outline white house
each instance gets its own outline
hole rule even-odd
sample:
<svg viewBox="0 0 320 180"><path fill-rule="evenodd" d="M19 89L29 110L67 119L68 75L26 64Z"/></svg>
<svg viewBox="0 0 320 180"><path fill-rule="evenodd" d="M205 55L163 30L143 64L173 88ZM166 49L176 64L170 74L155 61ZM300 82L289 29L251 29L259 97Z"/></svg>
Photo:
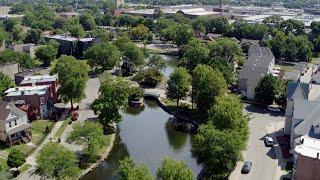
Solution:
<svg viewBox="0 0 320 180"><path fill-rule="evenodd" d="M12 103L10 102L0 101L0 140L4 142L9 145L11 145L30 142L31 140L31 125L28 120L27 113L23 111L18 108Z"/></svg>

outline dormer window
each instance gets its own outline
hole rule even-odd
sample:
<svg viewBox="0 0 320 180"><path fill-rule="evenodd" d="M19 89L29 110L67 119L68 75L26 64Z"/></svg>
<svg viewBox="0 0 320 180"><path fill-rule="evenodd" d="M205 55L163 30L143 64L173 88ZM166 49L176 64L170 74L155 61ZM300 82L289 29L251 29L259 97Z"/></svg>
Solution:
<svg viewBox="0 0 320 180"><path fill-rule="evenodd" d="M313 125L314 133L315 134L320 134L320 124L318 123L315 125Z"/></svg>

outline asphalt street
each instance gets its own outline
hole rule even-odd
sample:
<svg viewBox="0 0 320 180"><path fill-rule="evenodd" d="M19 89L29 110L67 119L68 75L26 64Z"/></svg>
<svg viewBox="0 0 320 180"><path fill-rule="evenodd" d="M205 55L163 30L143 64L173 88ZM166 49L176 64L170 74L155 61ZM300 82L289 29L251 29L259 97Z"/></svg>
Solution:
<svg viewBox="0 0 320 180"><path fill-rule="evenodd" d="M244 161L239 162L238 163L235 169L232 173L229 178L231 180L273 180L280 179L281 175L285 173L281 169L281 168L275 154L274 148L265 147L264 142L264 138L269 131L274 131L280 127L285 122L285 117L281 114L270 113L269 111L264 108L257 106L244 104L244 109L245 113L249 114L250 118L249 126L250 128L250 133L249 140L247 145L247 149L243 153L243 160L252 162L252 166L250 174L241 174L241 170Z"/></svg>

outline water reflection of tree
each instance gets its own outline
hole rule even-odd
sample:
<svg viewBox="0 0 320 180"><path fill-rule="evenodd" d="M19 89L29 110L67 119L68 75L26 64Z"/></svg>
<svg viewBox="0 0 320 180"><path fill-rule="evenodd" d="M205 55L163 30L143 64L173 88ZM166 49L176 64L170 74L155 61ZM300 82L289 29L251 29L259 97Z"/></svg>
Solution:
<svg viewBox="0 0 320 180"><path fill-rule="evenodd" d="M156 101L147 99L144 99L144 102L147 107L153 109L158 109L159 107Z"/></svg>
<svg viewBox="0 0 320 180"><path fill-rule="evenodd" d="M170 125L169 121L168 120L165 124L166 133L168 140L169 143L171 147L173 147L174 150L181 150L185 145L187 141L188 137L188 135L184 133L180 132L177 131L173 129Z"/></svg>
<svg viewBox="0 0 320 180"><path fill-rule="evenodd" d="M125 109L125 113L135 116L137 116L138 115L142 113L140 112L143 112L145 108L144 104L143 106L133 107L128 107Z"/></svg>

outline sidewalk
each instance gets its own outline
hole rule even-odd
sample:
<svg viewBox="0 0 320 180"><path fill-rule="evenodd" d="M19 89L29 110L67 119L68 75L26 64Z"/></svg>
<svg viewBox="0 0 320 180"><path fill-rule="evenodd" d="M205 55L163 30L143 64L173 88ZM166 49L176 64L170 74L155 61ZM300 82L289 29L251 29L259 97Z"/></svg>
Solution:
<svg viewBox="0 0 320 180"><path fill-rule="evenodd" d="M275 144L273 147L276 156L276 160L278 163L278 168L276 168L275 175L275 179L281 179L281 177L288 173L285 171L286 165L286 161L283 157L283 155L281 149L281 148L278 143L276 136L282 135L283 133L284 122L281 122L277 123L272 123L268 124L266 128L267 134L268 135L272 137L275 143Z"/></svg>
<svg viewBox="0 0 320 180"><path fill-rule="evenodd" d="M57 132L62 125L63 123L63 121L58 121L53 127L51 131L41 144L37 147L33 153L27 157L26 162L26 164L28 164L32 166L26 171L21 174L17 177L14 179L21 180L26 180L31 179L29 180L41 179L41 177L34 174L34 170L35 171L37 167L36 159L39 154L40 150L48 143L53 140L50 138L53 137Z"/></svg>

